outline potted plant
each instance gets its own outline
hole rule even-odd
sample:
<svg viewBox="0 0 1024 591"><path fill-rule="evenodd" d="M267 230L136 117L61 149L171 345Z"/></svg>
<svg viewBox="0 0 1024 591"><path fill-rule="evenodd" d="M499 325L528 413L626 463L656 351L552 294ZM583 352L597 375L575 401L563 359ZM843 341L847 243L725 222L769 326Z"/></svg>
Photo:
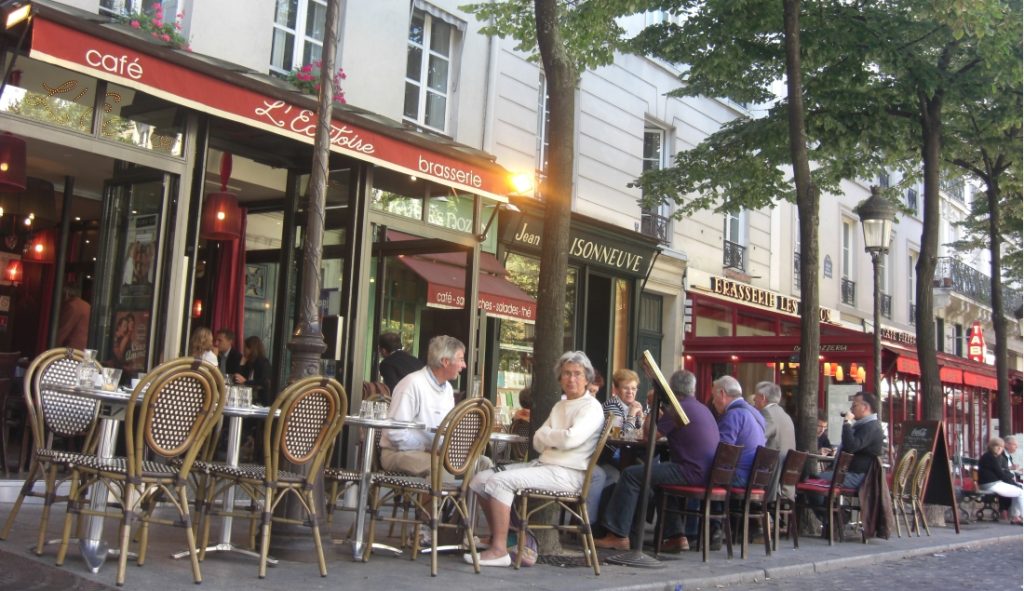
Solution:
<svg viewBox="0 0 1024 591"><path fill-rule="evenodd" d="M322 60L316 60L312 62L295 68L287 75L286 79L301 92L308 94L318 95L321 87L321 80ZM332 85L334 92L333 100L342 104L346 103L344 92L340 83L347 77L343 69L339 67L332 77Z"/></svg>

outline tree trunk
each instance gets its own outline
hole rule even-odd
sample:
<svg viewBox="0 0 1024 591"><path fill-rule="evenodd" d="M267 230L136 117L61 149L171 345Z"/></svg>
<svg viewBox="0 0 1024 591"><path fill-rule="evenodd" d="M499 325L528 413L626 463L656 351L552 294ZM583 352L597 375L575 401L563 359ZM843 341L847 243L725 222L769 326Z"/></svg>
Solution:
<svg viewBox="0 0 1024 591"><path fill-rule="evenodd" d="M819 192L812 182L808 159L804 105L802 98L802 86L799 19L801 0L783 0L788 103L789 142L797 195L801 244L800 276L801 294L800 304L801 332L800 369L797 396L796 444L798 449L817 452L817 421L819 370L818 358L820 343L818 263L819 254L818 241Z"/></svg>
<svg viewBox="0 0 1024 591"><path fill-rule="evenodd" d="M940 206L939 186L940 176L942 94L938 93L929 98L922 94L919 99L922 140L922 158L924 175L924 194L921 248L916 268L917 307L915 316L918 357L921 370L921 383L922 419L927 420L941 420L943 415L943 399L936 353L936 335L933 308L933 282L937 259Z"/></svg>
<svg viewBox="0 0 1024 591"><path fill-rule="evenodd" d="M533 405L531 413L531 433L543 424L560 395L559 385L554 373L554 367L564 348L566 291L571 204L573 192L574 125L575 91L578 75L565 49L558 24L558 11L555 0L535 0L535 15L538 45L547 82L549 111L549 151L547 176L540 184L540 194L545 204L545 210L538 287L538 311L535 328L533 379ZM550 531L550 535L538 536L539 552L543 554L557 553L560 549L556 532Z"/></svg>
<svg viewBox="0 0 1024 591"><path fill-rule="evenodd" d="M1001 237L1000 228L1001 224L1000 201L1000 192L998 180L990 169L986 191L989 211L988 229L991 265L990 272L992 307L992 321L995 334L995 361L998 389L997 399L998 403L999 435L1005 437L1013 434L1012 411L1009 393L1007 332L1007 322L1004 312L1001 275Z"/></svg>

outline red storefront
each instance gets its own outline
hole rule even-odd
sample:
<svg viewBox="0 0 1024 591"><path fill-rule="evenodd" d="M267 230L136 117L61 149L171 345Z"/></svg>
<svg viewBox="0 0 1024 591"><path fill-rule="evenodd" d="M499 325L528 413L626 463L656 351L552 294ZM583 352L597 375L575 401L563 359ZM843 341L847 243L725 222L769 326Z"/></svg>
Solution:
<svg viewBox="0 0 1024 591"><path fill-rule="evenodd" d="M784 394L782 404L795 420L797 408L793 400L799 379L800 319L797 313L800 300L722 277L706 276L692 282L688 295L683 365L697 375L699 394L706 401L712 381L725 373L737 378L747 393L762 379L780 384ZM991 434L990 419L996 416L996 382L995 367L939 352L940 376L943 388L947 441L951 455L980 456ZM871 390L870 379L873 369L873 335L868 329L856 330L840 324L838 312L824 308L821 313L819 407L828 414L830 437L837 441L840 427L837 414L848 407L848 396L862 389ZM913 334L883 328L881 407L880 419L885 423L891 445L901 441L900 424L921 417L920 372ZM1015 398L1014 432L1020 432L1020 397Z"/></svg>

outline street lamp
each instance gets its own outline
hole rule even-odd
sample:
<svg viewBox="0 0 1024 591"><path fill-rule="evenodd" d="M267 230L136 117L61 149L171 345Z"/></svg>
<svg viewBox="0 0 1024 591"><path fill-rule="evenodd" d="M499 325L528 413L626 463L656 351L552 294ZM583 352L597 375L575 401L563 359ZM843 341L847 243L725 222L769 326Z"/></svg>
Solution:
<svg viewBox="0 0 1024 591"><path fill-rule="evenodd" d="M879 285L880 281L879 258L888 252L896 212L896 208L886 199L882 197L877 186L871 186L871 197L859 204L856 209L862 225L865 250L870 254L873 268L873 318L874 322L873 339L873 387L875 396L880 398L881 370L880 311L880 296Z"/></svg>

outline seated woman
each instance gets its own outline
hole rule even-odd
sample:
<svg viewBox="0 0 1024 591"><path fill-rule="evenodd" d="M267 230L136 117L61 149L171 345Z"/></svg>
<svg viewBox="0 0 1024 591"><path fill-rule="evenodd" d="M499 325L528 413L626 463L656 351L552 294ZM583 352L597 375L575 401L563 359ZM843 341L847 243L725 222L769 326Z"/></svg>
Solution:
<svg viewBox="0 0 1024 591"><path fill-rule="evenodd" d="M491 543L489 549L480 554L480 564L484 566L509 566L511 562L507 546L511 507L517 489L533 487L570 491L577 491L582 487L586 469L599 439L604 420L602 405L587 392L586 386L593 378L595 369L582 351L571 351L562 355L555 370L565 398L554 405L548 418L533 435L533 446L540 454L538 459L531 462L507 465L503 471L487 470L476 475L470 484L471 488L480 498L491 533ZM463 559L472 565L472 556L466 553Z"/></svg>
<svg viewBox="0 0 1024 591"><path fill-rule="evenodd" d="M1021 525L1024 512L1024 499L1021 486L1016 483L1003 458L1004 440L998 437L993 437L989 442L987 452L980 458L978 466L978 478L979 490L983 493L992 494L1011 499L1010 514L1010 523Z"/></svg>
<svg viewBox="0 0 1024 591"><path fill-rule="evenodd" d="M629 369L618 369L612 376L612 394L604 404L604 411L620 418L620 422L623 434L629 433L640 428L643 421L643 406L637 399L637 394L639 379L637 373Z"/></svg>
<svg viewBox="0 0 1024 591"><path fill-rule="evenodd" d="M249 336L244 340L243 357L243 362L239 369L239 373L233 375L234 383L251 387L253 391L253 402L258 402L264 406L269 406L272 402L273 396L270 385L271 373L270 363L266 356L264 346L261 339L257 336Z"/></svg>
<svg viewBox="0 0 1024 591"><path fill-rule="evenodd" d="M194 330L191 336L189 346L189 353L191 356L198 357L211 365L218 366L217 356L213 351L213 333L209 328L203 327L199 327Z"/></svg>

